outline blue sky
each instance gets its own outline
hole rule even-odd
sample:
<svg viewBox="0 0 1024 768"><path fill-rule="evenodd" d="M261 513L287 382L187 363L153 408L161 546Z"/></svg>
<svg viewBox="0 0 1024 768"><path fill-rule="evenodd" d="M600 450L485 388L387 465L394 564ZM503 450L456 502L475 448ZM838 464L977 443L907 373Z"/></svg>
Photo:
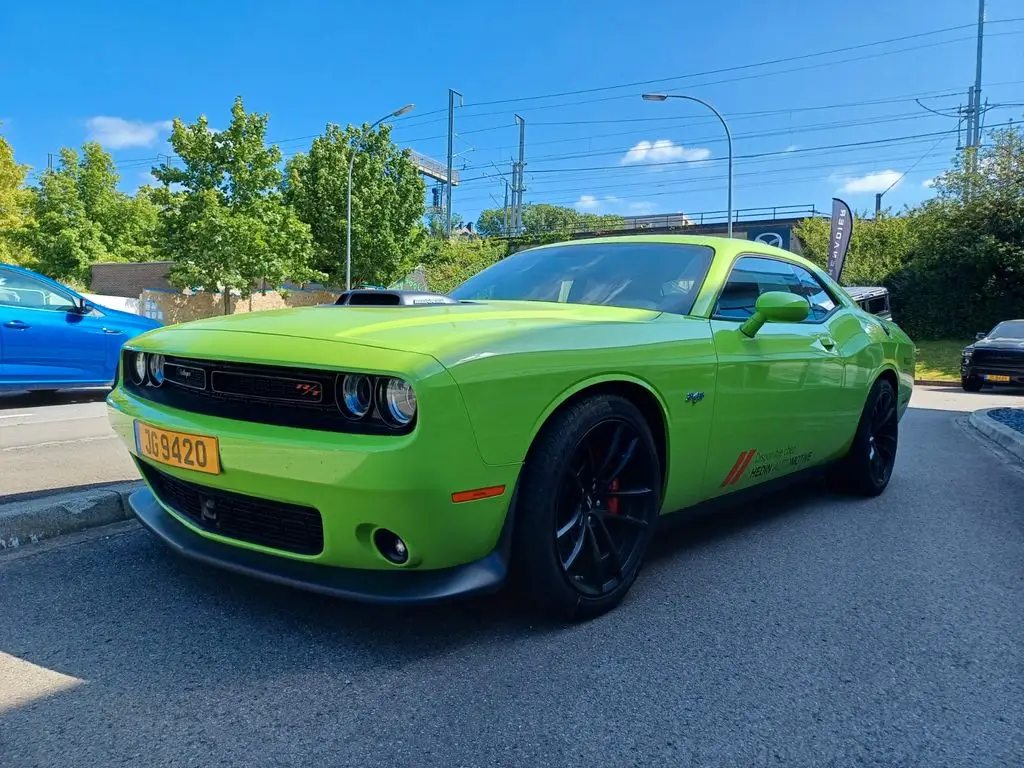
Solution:
<svg viewBox="0 0 1024 768"><path fill-rule="evenodd" d="M927 113L912 98L942 112L963 103L974 78L974 27L778 64L700 74L976 23L975 0L868 0L810 3L793 0L729 0L702 4L665 0L631 3L521 0L513 4L470 2L267 2L85 3L55 0L9 6L0 38L0 127L21 161L42 169L50 152L97 137L114 153L127 191L142 184L156 155L167 152L167 121L206 114L214 127L226 125L232 98L241 93L248 109L271 113L269 136L288 155L303 150L326 123L370 122L410 101L417 108L395 124L395 141L443 161L448 87L462 91L465 101L456 113L456 164L466 182L454 190L453 209L469 218L501 201L517 139L516 111L527 120L527 202L550 202L598 212L649 213L721 211L725 204L725 141L720 127L701 106L679 101L648 103L639 98L644 89L691 94L714 103L730 122L735 138L735 207L827 205L838 194L856 208L872 208L874 193L911 170L884 198L887 205L913 204L930 194L924 182L944 167L957 144L956 119ZM989 125L1024 116L1024 18L1020 0L988 0L983 93L991 102L1019 104L987 113ZM648 85L608 86L658 80Z"/></svg>

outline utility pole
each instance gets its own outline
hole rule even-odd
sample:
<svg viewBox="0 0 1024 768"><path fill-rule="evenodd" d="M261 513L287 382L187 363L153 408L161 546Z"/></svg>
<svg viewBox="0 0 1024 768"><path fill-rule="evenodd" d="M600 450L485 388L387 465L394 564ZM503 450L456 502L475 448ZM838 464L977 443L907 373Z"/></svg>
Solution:
<svg viewBox="0 0 1024 768"><path fill-rule="evenodd" d="M513 225L516 234L520 234L523 227L522 214L523 191L525 187L524 180L525 154L525 120L519 115L515 113L515 119L519 125L519 150L517 168L517 176L516 189L514 195L514 214L515 216Z"/></svg>
<svg viewBox="0 0 1024 768"><path fill-rule="evenodd" d="M985 15L985 0L979 0L977 39L976 72L973 92L974 96L973 125L973 138L972 145L977 149L981 142L981 101L983 46Z"/></svg>
<svg viewBox="0 0 1024 768"><path fill-rule="evenodd" d="M445 234L446 238L451 236L452 202L452 183L454 139L454 121L455 95L459 96L461 107L463 95L453 89L449 89L448 128L447 162L445 220Z"/></svg>
<svg viewBox="0 0 1024 768"><path fill-rule="evenodd" d="M875 219L878 219L881 212L881 204L883 193L876 193L875 198Z"/></svg>
<svg viewBox="0 0 1024 768"><path fill-rule="evenodd" d="M504 185L505 189L504 202L504 208L503 229L502 231L503 235L507 237L509 232L509 184L507 180L505 180Z"/></svg>

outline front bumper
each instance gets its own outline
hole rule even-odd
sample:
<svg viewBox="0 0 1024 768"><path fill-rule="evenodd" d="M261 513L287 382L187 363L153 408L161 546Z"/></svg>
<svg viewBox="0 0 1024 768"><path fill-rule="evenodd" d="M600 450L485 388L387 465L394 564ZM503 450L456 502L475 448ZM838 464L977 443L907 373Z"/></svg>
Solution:
<svg viewBox="0 0 1024 768"><path fill-rule="evenodd" d="M211 565L256 578L326 595L382 604L409 604L433 602L455 597L492 592L498 589L506 579L511 527L511 520L507 519L498 544L492 552L480 560L445 569L419 571L407 570L368 570L327 566L285 558L218 542L195 533L165 511L147 488L134 492L129 499L130 508L145 527L180 555Z"/></svg>
<svg viewBox="0 0 1024 768"><path fill-rule="evenodd" d="M1001 384L1011 386L1024 386L1024 360L1020 365L1008 366L1004 364L977 364L973 363L961 365L961 379L978 378L989 384ZM1009 381L989 381L987 377L991 375L1009 377Z"/></svg>

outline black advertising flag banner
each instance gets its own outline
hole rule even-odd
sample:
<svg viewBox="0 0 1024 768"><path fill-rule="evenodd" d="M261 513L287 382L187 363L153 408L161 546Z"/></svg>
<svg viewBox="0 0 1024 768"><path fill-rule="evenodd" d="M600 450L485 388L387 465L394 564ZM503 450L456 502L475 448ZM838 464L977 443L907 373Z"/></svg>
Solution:
<svg viewBox="0 0 1024 768"><path fill-rule="evenodd" d="M851 210L845 202L833 197L830 238L828 252L828 273L837 283L840 277L852 234L853 218Z"/></svg>

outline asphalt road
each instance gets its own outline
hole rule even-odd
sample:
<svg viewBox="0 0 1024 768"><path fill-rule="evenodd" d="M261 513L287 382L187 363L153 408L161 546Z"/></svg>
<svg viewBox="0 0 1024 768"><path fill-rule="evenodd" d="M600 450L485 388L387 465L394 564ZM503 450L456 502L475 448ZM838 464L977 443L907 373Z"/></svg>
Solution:
<svg viewBox="0 0 1024 768"><path fill-rule="evenodd" d="M963 428L964 411L989 404L993 397L919 391L903 426L896 471L887 493L875 500L849 500L811 486L761 505L677 528L662 537L651 561L622 608L594 622L568 628L533 623L507 596L419 610L370 608L268 586L177 559L131 524L71 543L41 545L0 559L0 766L39 766L641 766L1024 766L1024 474Z"/></svg>
<svg viewBox="0 0 1024 768"><path fill-rule="evenodd" d="M104 400L106 389L75 393L71 392L10 395L0 396L0 504L5 497L120 481L138 478L138 474L126 451L109 426Z"/></svg>

